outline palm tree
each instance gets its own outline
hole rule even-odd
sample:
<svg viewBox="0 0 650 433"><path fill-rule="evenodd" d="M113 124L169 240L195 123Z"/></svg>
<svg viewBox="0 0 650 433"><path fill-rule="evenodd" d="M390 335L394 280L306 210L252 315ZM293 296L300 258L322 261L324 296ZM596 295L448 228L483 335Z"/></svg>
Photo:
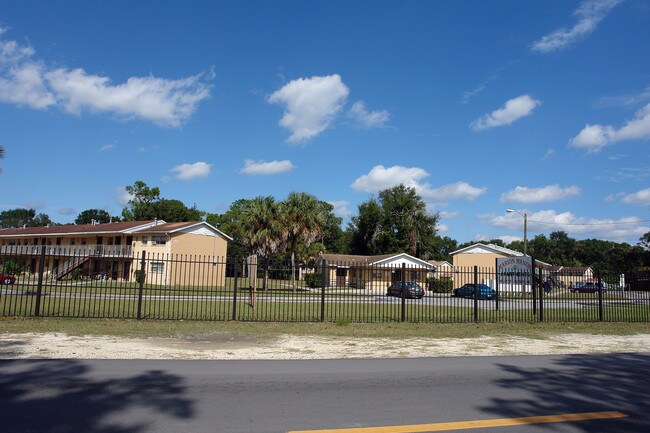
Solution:
<svg viewBox="0 0 650 433"><path fill-rule="evenodd" d="M325 213L319 201L313 196L309 194L292 192L285 201L281 203L283 226L286 236L291 256L291 265L292 271L291 275L292 287L295 292L296 288L295 275L295 257L296 251L300 242L304 243L308 246L317 239L322 236L323 228L325 224Z"/></svg>
<svg viewBox="0 0 650 433"><path fill-rule="evenodd" d="M247 202L243 210L241 225L243 242L249 247L252 254L257 254L264 258L268 264L269 257L280 249L284 242L285 238L280 215L279 205L272 196L263 197L259 196ZM265 266L265 270L263 283L263 287L266 291L268 279L268 266Z"/></svg>

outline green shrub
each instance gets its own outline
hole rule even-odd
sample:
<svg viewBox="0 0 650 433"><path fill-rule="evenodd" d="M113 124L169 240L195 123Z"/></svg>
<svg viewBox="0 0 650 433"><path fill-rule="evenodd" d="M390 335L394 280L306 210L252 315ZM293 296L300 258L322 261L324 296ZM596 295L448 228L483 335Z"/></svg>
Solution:
<svg viewBox="0 0 650 433"><path fill-rule="evenodd" d="M84 272L82 268L75 268L70 274L70 278L73 280L80 280L84 274Z"/></svg>
<svg viewBox="0 0 650 433"><path fill-rule="evenodd" d="M16 262L11 260L5 261L2 267L2 273L5 274L16 276L20 275L23 271L23 266Z"/></svg>
<svg viewBox="0 0 650 433"><path fill-rule="evenodd" d="M453 283L452 279L448 278L436 278L432 277L427 279L427 290L436 293L451 293L453 289Z"/></svg>
<svg viewBox="0 0 650 433"><path fill-rule="evenodd" d="M137 270L134 270L135 281L138 283L144 283L146 277L146 273L139 269L135 269Z"/></svg>
<svg viewBox="0 0 650 433"><path fill-rule="evenodd" d="M349 321L348 319L343 317L339 317L336 321L336 326L342 327L347 326L349 325Z"/></svg>
<svg viewBox="0 0 650 433"><path fill-rule="evenodd" d="M305 274L304 280L307 287L314 288L318 288L322 286L322 274L318 273L307 273L309 274Z"/></svg>

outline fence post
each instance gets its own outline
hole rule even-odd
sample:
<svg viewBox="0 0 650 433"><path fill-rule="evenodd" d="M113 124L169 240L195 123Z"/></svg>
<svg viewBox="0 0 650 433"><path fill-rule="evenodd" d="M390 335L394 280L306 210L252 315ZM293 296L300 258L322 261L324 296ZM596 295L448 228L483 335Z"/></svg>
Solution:
<svg viewBox="0 0 650 433"><path fill-rule="evenodd" d="M542 322L544 321L544 311L543 304L544 288L545 288L544 284L540 284L539 287L539 321ZM539 275L539 280L541 283L543 276L542 269L540 268L538 273Z"/></svg>
<svg viewBox="0 0 650 433"><path fill-rule="evenodd" d="M499 311L499 301L500 293L498 265L498 261L495 257L495 287L496 285L495 292L496 290L495 307L496 311Z"/></svg>
<svg viewBox="0 0 650 433"><path fill-rule="evenodd" d="M532 277L531 286L532 298L533 312L533 316L537 315L537 277L535 273L536 266L536 262L533 256L530 261L532 266L531 271L531 279Z"/></svg>
<svg viewBox="0 0 650 433"><path fill-rule="evenodd" d="M39 260L39 264L38 281L37 290L34 314L36 318L40 315L40 306L41 302L43 281L45 260L46 245L42 245L41 248Z"/></svg>
<svg viewBox="0 0 650 433"><path fill-rule="evenodd" d="M238 256L235 256L234 261L234 276L233 297L232 320L234 321L236 320L237 308L237 300L238 278ZM249 274L249 279L251 278Z"/></svg>
<svg viewBox="0 0 650 433"><path fill-rule="evenodd" d="M326 260L323 260L322 266L321 281L321 322L324 322L325 318L325 280L326 264Z"/></svg>
<svg viewBox="0 0 650 433"><path fill-rule="evenodd" d="M401 282L401 322L405 322L406 318L406 310L405 289L405 263L402 263Z"/></svg>
<svg viewBox="0 0 650 433"><path fill-rule="evenodd" d="M142 314L142 308L143 294L144 282L146 278L145 270L146 268L146 252L142 250L142 254L140 266L140 272L138 276L138 282L139 286L138 299L137 316L137 320L141 320Z"/></svg>
<svg viewBox="0 0 650 433"><path fill-rule="evenodd" d="M603 321L603 291L602 278L600 270L598 270L597 273L598 294L599 314L599 321Z"/></svg>
<svg viewBox="0 0 650 433"><path fill-rule="evenodd" d="M478 322L478 266L474 265L474 270L473 281L474 285L473 287L474 297L474 311L473 313L475 322Z"/></svg>

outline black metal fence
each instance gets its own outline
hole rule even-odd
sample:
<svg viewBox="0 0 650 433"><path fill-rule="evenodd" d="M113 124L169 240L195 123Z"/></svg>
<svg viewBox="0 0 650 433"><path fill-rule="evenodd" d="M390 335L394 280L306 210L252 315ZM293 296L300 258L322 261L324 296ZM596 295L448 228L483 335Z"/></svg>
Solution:
<svg viewBox="0 0 650 433"><path fill-rule="evenodd" d="M51 250L44 246L32 252L10 251L0 255L0 275L15 275L15 281L7 276L0 283L0 316L228 321L329 322L376 322L397 321L443 323L479 322L594 321L650 321L650 277L647 272L603 274L599 273L561 274L542 268L536 269L530 280L522 284L501 283L494 268L432 268L403 265L395 267L370 266L357 263L322 263L312 266L259 262L246 258L231 259L200 256L176 256L157 254L118 255L102 252L92 255L61 249Z"/></svg>

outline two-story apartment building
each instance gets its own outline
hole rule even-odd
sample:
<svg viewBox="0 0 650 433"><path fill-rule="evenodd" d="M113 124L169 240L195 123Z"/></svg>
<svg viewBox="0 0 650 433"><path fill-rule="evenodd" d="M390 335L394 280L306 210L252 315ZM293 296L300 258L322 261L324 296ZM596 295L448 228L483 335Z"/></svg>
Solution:
<svg viewBox="0 0 650 433"><path fill-rule="evenodd" d="M180 268L170 266L175 256L192 254L196 257L201 257L208 263L223 263L224 269L228 241L233 239L206 222L167 223L161 220L151 220L74 225L10 228L0 230L0 261L17 260L28 273L37 274L42 268L48 277L56 279L64 278L76 269L81 269L85 275L94 275L126 281L131 281L140 265L137 261L144 253L147 258L147 268L145 272L148 281L172 284L183 282L193 284L199 281L213 281L209 276L179 276ZM225 270L214 265L211 271L219 275L217 285L225 278Z"/></svg>

